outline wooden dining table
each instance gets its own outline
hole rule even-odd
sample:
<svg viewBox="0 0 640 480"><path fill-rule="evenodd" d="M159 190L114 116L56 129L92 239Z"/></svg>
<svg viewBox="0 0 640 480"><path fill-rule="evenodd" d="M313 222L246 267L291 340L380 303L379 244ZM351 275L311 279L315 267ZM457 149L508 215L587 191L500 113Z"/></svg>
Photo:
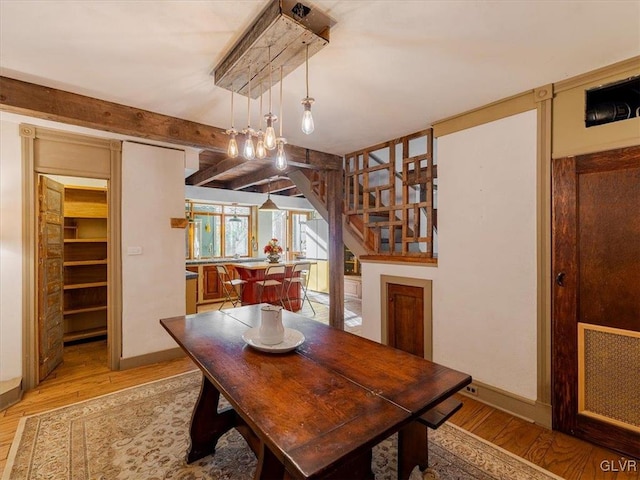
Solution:
<svg viewBox="0 0 640 480"><path fill-rule="evenodd" d="M428 466L427 427L417 421L421 415L435 407L472 381L470 376L460 372L287 311L283 311L283 323L286 328L305 336L302 344L284 353L265 352L248 345L242 337L260 324L261 305L253 305L231 309L163 319L159 321L203 373L201 391L192 415L187 461L192 462L215 452L217 440L233 427L239 431L258 457L255 479L290 478L310 479L315 478L374 478L371 469L372 447L398 431L398 478L406 479L417 464L422 470ZM232 408L218 411L220 394L227 399Z"/></svg>

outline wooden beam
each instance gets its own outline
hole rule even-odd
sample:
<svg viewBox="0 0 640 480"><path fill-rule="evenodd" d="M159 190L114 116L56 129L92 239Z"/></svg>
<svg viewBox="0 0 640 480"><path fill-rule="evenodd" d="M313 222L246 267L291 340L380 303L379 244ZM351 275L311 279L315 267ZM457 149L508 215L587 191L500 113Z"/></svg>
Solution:
<svg viewBox="0 0 640 480"><path fill-rule="evenodd" d="M200 186L212 181L223 174L232 172L234 170L245 166L247 161L243 158L227 158L218 163L197 171L188 177L185 182L189 185ZM266 167L272 165L272 162L267 160L253 160L256 164L260 164Z"/></svg>
<svg viewBox="0 0 640 480"><path fill-rule="evenodd" d="M344 330L344 249L342 223L342 202L344 189L342 172L329 171L326 178L327 188L327 202L329 241L329 304L329 325Z"/></svg>
<svg viewBox="0 0 640 480"><path fill-rule="evenodd" d="M270 190L271 193L275 193L295 188L296 186L290 180L286 179L281 179L270 182L270 187L269 184L264 184L257 186L256 191L263 193L267 193Z"/></svg>
<svg viewBox="0 0 640 480"><path fill-rule="evenodd" d="M228 189L235 190L239 190L258 183L275 176L281 175L284 173L277 169L272 164L264 168L243 176L237 178L226 183Z"/></svg>
<svg viewBox="0 0 640 480"><path fill-rule="evenodd" d="M22 81L0 76L0 110L90 128L131 136L198 148L226 152L228 138L223 129L98 99ZM301 168L342 170L342 158L336 155L310 150L308 156L306 149L288 144L285 149L290 165Z"/></svg>

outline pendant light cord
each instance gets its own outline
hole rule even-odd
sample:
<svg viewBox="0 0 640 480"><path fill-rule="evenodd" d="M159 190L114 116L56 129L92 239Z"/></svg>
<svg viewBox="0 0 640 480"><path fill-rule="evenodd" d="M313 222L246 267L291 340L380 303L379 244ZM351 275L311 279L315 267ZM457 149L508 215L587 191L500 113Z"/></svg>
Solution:
<svg viewBox="0 0 640 480"><path fill-rule="evenodd" d="M247 113L247 129L250 129L251 118L250 117L250 110L251 90L251 66L249 66L248 73L248 92Z"/></svg>
<svg viewBox="0 0 640 480"><path fill-rule="evenodd" d="M283 117L283 66L281 66L280 69L280 123L279 127L280 135L278 136L282 137Z"/></svg>
<svg viewBox="0 0 640 480"><path fill-rule="evenodd" d="M270 50L270 46L268 47L269 67L269 86L270 84L269 91L269 112L271 115L272 111L272 98L271 94L272 86L272 68Z"/></svg>
<svg viewBox="0 0 640 480"><path fill-rule="evenodd" d="M309 97L309 75L308 60L308 56L309 44L307 44L306 47L306 93L306 97Z"/></svg>

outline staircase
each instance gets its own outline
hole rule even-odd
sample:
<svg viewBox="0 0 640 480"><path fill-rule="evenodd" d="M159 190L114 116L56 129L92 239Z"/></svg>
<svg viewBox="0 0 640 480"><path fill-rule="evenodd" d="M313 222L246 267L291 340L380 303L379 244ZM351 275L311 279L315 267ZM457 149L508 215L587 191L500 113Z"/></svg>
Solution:
<svg viewBox="0 0 640 480"><path fill-rule="evenodd" d="M417 261L421 259L434 258L434 238L437 234L437 211L434 204L434 192L437 188L437 167L433 162L433 150L432 131L429 129L345 156L345 197L343 203L343 233L345 245L358 257L365 256L394 257L399 260L410 258ZM321 215L326 219L326 186L323 171L304 170L290 173L290 178Z"/></svg>

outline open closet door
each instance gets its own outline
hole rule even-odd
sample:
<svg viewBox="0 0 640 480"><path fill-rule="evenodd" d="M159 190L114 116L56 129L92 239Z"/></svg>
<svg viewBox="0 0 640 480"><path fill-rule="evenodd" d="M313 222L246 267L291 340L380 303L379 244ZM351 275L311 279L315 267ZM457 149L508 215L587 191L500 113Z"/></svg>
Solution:
<svg viewBox="0 0 640 480"><path fill-rule="evenodd" d="M553 424L554 428L635 457L640 457L640 299L640 146L554 160L553 166L553 269L555 280L553 293L552 354Z"/></svg>
<svg viewBox="0 0 640 480"><path fill-rule="evenodd" d="M63 350L63 265L64 219L63 213L64 185L40 175L38 193L38 261L38 344L39 382L47 377L55 367L62 362Z"/></svg>

